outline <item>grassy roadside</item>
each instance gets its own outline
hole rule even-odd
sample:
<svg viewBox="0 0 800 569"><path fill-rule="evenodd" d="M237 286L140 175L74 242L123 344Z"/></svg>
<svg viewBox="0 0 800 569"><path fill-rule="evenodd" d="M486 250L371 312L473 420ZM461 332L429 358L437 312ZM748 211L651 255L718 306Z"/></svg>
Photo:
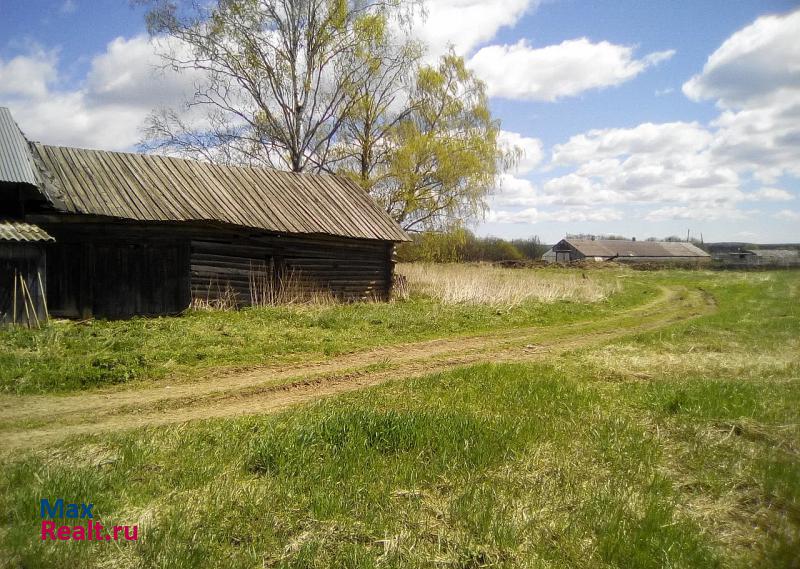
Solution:
<svg viewBox="0 0 800 569"><path fill-rule="evenodd" d="M502 329L474 335L387 347L294 366L273 366L174 385L155 385L124 391L104 391L58 396L7 396L0 399L0 450L23 449L62 440L76 434L160 425L194 419L274 412L299 403L392 380L405 379L490 360L507 362L540 360L555 357L562 352L601 343L639 331L658 329L678 320L689 319L715 311L713 299L702 291L681 285L660 287L658 298L607 317L562 325Z"/></svg>
<svg viewBox="0 0 800 569"><path fill-rule="evenodd" d="M346 305L265 307L232 312L212 311L190 312L180 317L138 318L126 321L55 322L41 330L0 329L0 392L11 393L63 392L132 384L169 377L171 381L195 377L220 369L279 363L294 363L392 344L525 326L545 326L602 317L651 299L657 292L652 284L623 278L625 271L597 270L577 282L576 288L584 288L587 280L615 290L617 281L624 281L625 287L605 299L590 303L573 300L540 301L529 299L512 305L474 304L449 304L429 295L413 294L407 299L389 303L361 303ZM509 274L526 273L540 280L569 282L575 274L547 270L541 278L533 271L504 270ZM569 298L570 289L562 293Z"/></svg>
<svg viewBox="0 0 800 569"><path fill-rule="evenodd" d="M566 355L543 364L477 365L337 397L279 415L215 421L75 440L59 450L19 457L5 464L0 475L0 508L4 513L0 538L0 555L10 566L225 567L794 567L800 547L800 308L800 274L785 272L716 276L699 273L662 273L633 277L649 283L667 278L705 287L719 303L717 314ZM138 523L144 537L138 544L40 543L35 507L41 496L93 501L108 523Z"/></svg>

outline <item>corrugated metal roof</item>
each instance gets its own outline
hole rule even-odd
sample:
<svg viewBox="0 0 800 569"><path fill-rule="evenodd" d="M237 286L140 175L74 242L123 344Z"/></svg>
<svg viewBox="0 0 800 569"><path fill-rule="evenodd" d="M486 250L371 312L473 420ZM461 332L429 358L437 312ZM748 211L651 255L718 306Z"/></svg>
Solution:
<svg viewBox="0 0 800 569"><path fill-rule="evenodd" d="M0 182L21 183L36 185L37 181L27 141L14 120L8 108L0 106Z"/></svg>
<svg viewBox="0 0 800 569"><path fill-rule="evenodd" d="M34 143L32 147L36 158L48 174L48 181L63 203L55 206L67 212L98 215L143 221L214 221L284 233L319 234L392 241L407 241L407 234L357 184L343 177L327 175L299 174L263 168L226 166L205 162L151 155L68 148Z"/></svg>
<svg viewBox="0 0 800 569"><path fill-rule="evenodd" d="M12 221L0 220L0 242L28 242L55 241L55 239L38 226L30 224Z"/></svg>
<svg viewBox="0 0 800 569"><path fill-rule="evenodd" d="M642 241L565 239L564 241L571 245L586 257L709 257L709 254L690 243L682 242L664 242Z"/></svg>

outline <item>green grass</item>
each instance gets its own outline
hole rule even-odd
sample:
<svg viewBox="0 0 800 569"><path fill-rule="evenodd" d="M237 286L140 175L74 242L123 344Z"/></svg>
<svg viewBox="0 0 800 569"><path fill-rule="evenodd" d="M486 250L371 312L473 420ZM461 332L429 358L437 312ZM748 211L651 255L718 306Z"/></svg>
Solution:
<svg viewBox="0 0 800 569"><path fill-rule="evenodd" d="M329 401L275 418L256 418L150 431L143 435L112 437L90 451L66 467L29 458L9 467L4 482L11 548L23 566L90 562L95 558L132 556L134 566L186 567L205 566L251 567L265 561L280 567L329 567L392 566L435 566L436 559L458 567L537 565L588 566L603 563L625 567L661 567L667 562L683 566L713 566L718 557L690 519L677 513L671 484L658 471L660 452L651 435L630 419L619 417L605 400L576 379L564 379L553 366L481 365ZM95 501L106 519L143 525L144 542L120 552L104 544L38 544L34 539L38 523L33 506L42 493ZM90 453L100 451L115 462L98 468Z"/></svg>
<svg viewBox="0 0 800 569"><path fill-rule="evenodd" d="M536 364L477 365L340 396L277 415L211 421L127 433L75 439L62 448L22 455L4 463L0 477L0 566L206 567L620 567L797 567L800 548L800 390L798 273L722 274L671 272L633 276L644 289L666 279L709 290L719 305L715 314ZM38 539L37 503L42 496L92 502L107 523L139 524L143 539L137 544L42 543Z"/></svg>
<svg viewBox="0 0 800 569"><path fill-rule="evenodd" d="M627 282L623 291L597 303L561 302L544 303L529 301L513 308L476 305L445 305L431 298L420 296L388 304L371 303L325 306L294 306L247 309L233 312L213 311L190 312L180 317L138 318L126 321L53 322L41 330L14 328L0 329L0 392L13 393L63 392L123 385L152 380L190 378L224 368L305 361L391 344L516 327L565 323L601 317L652 298L656 292L652 285L642 282ZM612 280L618 275L610 271L595 271L591 279Z"/></svg>

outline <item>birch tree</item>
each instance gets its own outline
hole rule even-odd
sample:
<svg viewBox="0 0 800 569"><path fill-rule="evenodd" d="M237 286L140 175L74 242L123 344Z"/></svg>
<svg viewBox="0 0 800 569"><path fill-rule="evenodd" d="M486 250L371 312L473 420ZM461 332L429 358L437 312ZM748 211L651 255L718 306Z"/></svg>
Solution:
<svg viewBox="0 0 800 569"><path fill-rule="evenodd" d="M400 10L397 0L219 0L211 4L198 2L188 5L160 1L152 5L147 17L149 31L156 37L171 39L161 53L166 67L176 71L202 72L204 78L182 112L171 109L160 109L151 115L146 128L147 147L220 160L264 164L297 172L325 170L344 119L358 100L357 92L368 74L354 55L375 26Z"/></svg>
<svg viewBox="0 0 800 569"><path fill-rule="evenodd" d="M183 108L154 110L146 124L144 148L232 164L262 165L298 172L330 172L351 176L396 220L409 231L447 230L480 217L508 157L498 145L499 123L491 117L485 86L452 50L433 64L422 64L423 49L404 28L418 3L399 0L224 0L177 3L166 0L140 0L150 5L147 21L151 34L163 47L164 68L201 77Z"/></svg>

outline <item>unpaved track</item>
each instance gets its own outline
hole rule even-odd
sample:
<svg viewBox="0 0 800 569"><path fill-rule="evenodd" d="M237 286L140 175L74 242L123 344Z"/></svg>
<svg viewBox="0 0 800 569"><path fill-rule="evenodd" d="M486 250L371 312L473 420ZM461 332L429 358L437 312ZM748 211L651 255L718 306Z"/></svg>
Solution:
<svg viewBox="0 0 800 569"><path fill-rule="evenodd" d="M627 335L659 328L712 311L714 302L700 291L666 286L655 300L604 319L560 326L509 329L472 336L397 345L300 365L262 368L193 383L111 392L101 392L64 396L6 396L0 399L0 451L6 452L55 443L68 436L181 422L188 420L272 412L329 395L356 390L393 379L415 377L465 364L488 361L503 362L541 359Z"/></svg>

